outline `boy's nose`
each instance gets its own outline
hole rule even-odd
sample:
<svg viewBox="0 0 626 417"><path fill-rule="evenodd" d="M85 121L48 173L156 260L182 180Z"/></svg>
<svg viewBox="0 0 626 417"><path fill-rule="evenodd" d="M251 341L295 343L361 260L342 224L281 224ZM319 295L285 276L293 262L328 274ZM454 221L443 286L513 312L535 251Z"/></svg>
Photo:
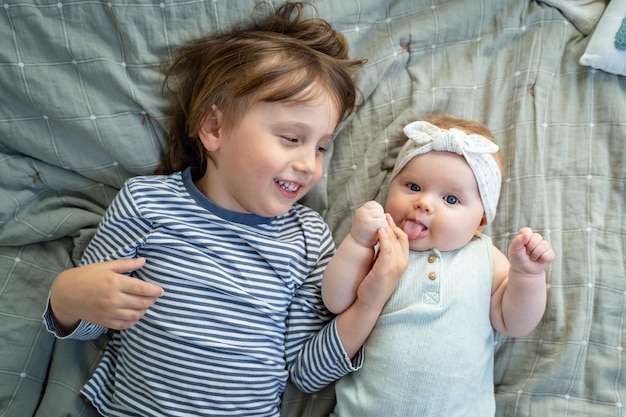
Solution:
<svg viewBox="0 0 626 417"><path fill-rule="evenodd" d="M304 172L308 174L315 172L317 165L317 156L315 152L303 151L298 158L294 163L294 169Z"/></svg>

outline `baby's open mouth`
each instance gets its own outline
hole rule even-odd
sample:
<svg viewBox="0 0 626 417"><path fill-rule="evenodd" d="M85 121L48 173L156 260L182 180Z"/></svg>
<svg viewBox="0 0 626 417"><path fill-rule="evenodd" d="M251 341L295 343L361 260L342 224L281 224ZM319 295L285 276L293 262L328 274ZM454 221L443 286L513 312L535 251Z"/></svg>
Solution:
<svg viewBox="0 0 626 417"><path fill-rule="evenodd" d="M427 231L427 227L420 222L415 221L411 220L405 220L403 224L403 230L407 235L410 240L416 239L425 235Z"/></svg>

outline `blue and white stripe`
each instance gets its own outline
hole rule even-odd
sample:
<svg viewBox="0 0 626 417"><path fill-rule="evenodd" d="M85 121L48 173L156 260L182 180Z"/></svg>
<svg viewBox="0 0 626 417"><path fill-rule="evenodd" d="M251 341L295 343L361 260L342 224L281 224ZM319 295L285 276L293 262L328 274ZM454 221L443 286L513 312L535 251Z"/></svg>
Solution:
<svg viewBox="0 0 626 417"><path fill-rule="evenodd" d="M194 187L190 169L170 176L135 177L127 182L105 214L97 233L84 254L83 264L122 258L146 257L147 263L133 275L163 287L165 292L134 328L115 333L99 366L82 391L105 416L185 416L194 415L227 416L278 416L280 399L289 375L301 391L315 391L354 369L339 341L332 315L324 308L320 293L321 275L335 249L328 227L314 210L297 204L284 216L269 218L230 212L214 205ZM95 338L107 330L84 321L70 338Z"/></svg>

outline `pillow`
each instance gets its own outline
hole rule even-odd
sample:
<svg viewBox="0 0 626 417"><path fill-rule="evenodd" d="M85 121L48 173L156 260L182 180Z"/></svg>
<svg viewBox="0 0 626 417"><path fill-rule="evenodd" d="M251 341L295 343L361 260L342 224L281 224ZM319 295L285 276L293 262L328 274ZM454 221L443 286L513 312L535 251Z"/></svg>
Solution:
<svg viewBox="0 0 626 417"><path fill-rule="evenodd" d="M611 0L596 27L584 52L579 61L581 65L587 66L618 75L626 76L626 50L617 48L626 44L626 0Z"/></svg>
<svg viewBox="0 0 626 417"><path fill-rule="evenodd" d="M559 9L566 19L567 19L585 36L590 34L600 19L607 4L608 0L543 0L544 3L552 7Z"/></svg>

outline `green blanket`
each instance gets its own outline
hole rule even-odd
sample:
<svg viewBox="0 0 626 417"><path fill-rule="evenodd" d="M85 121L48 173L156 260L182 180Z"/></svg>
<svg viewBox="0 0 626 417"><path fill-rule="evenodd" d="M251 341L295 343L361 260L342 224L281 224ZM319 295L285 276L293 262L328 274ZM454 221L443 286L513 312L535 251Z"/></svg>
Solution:
<svg viewBox="0 0 626 417"><path fill-rule="evenodd" d="M443 110L488 124L506 156L506 170L497 218L487 231L502 251L520 226L529 225L547 237L558 255L548 272L548 307L543 321L532 334L516 340L497 335L495 376L498 416L616 416L625 414L626 374L623 350L626 338L625 194L626 182L626 78L581 66L578 61L589 41L559 11L540 2L509 0L344 0L314 0L318 12L346 34L353 55L368 59L356 77L364 102L342 127L328 155L326 176L305 202L325 216L338 243L348 231L354 210L368 199L384 200L387 179L404 123L433 110ZM43 329L41 316L46 304L49 285L58 272L77 264L105 209L127 177L152 172L165 145L167 121L158 68L184 41L249 20L255 1L139 0L33 2L4 0L0 13L0 314L0 416L19 417L93 416L92 411L78 394L106 340L91 342L57 341ZM282 412L290 416L323 416L333 407L333 386L312 397L289 390Z"/></svg>

